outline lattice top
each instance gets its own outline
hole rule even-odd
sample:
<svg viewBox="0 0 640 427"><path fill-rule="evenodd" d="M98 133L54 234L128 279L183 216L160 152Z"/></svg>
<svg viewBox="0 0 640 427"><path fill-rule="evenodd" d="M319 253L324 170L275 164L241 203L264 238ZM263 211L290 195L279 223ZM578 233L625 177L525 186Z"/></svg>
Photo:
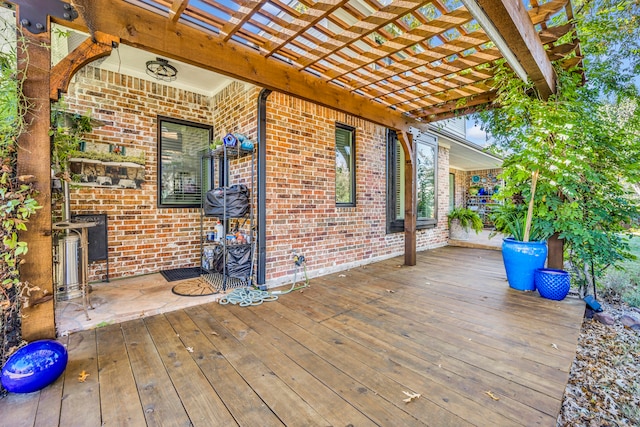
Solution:
<svg viewBox="0 0 640 427"><path fill-rule="evenodd" d="M247 49L257 49L262 55L279 59L297 68L419 120L429 116L445 114L459 108L463 102L466 108L487 103L495 96L491 82L495 63L503 56L477 22L459 0L246 0L135 0L136 4L208 32L224 41L234 40L245 45ZM526 0L525 5L551 60L563 58L578 47L576 39L557 46L558 39L572 30L569 0L552 0L542 4L535 0ZM566 62L565 67L574 66L580 59L578 54Z"/></svg>

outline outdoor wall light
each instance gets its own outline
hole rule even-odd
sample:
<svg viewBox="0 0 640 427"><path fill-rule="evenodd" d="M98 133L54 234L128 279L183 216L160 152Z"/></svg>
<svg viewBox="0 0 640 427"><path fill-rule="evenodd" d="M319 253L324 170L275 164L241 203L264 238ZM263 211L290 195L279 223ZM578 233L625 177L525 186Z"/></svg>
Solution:
<svg viewBox="0 0 640 427"><path fill-rule="evenodd" d="M522 66L515 55L511 50L502 36L479 4L474 0L461 0L461 1L470 13L476 20L496 46L513 70L523 81L527 82L528 78L528 74Z"/></svg>
<svg viewBox="0 0 640 427"><path fill-rule="evenodd" d="M173 81L177 79L177 69L171 65L169 65L168 60L161 58L156 58L156 60L146 61L146 73L151 76L163 81L169 82Z"/></svg>

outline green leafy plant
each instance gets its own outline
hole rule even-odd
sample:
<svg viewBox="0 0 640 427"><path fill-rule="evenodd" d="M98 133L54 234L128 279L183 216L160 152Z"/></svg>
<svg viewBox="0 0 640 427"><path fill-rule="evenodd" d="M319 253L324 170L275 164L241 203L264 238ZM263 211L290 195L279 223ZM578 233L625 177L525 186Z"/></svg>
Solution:
<svg viewBox="0 0 640 427"><path fill-rule="evenodd" d="M92 128L91 119L89 115L83 115L67 112L65 103L61 100L56 104L52 106L51 119L51 129L50 134L53 140L52 157L52 167L57 177L68 182L72 182L72 177L69 170L69 160L80 153L79 148L83 138L86 134L91 132Z"/></svg>
<svg viewBox="0 0 640 427"><path fill-rule="evenodd" d="M461 227L466 231L473 230L477 233L483 230L484 226L483 222L478 213L468 208L462 207L455 207L447 215L449 228L451 225L451 220L458 220Z"/></svg>
<svg viewBox="0 0 640 427"><path fill-rule="evenodd" d="M17 39L5 39L8 34L16 35L15 20L11 24L0 19L0 365L4 364L8 357L18 348L22 341L21 328L21 306L23 298L31 289L29 284L20 280L20 267L24 256L28 251L28 244L20 240L20 233L26 231L29 218L34 215L39 207L34 197L36 193L31 183L34 177L18 175L17 164L18 138L27 129L24 118L30 102L22 93L23 75L17 72ZM0 386L0 395L4 392Z"/></svg>
<svg viewBox="0 0 640 427"><path fill-rule="evenodd" d="M519 205L511 203L506 203L493 209L490 217L494 225L494 230L490 236L492 237L499 233L519 241L525 241L525 232L527 220L527 209L525 205ZM553 233L553 226L550 221L535 217L532 217L530 226L529 241L546 241Z"/></svg>
<svg viewBox="0 0 640 427"><path fill-rule="evenodd" d="M542 224L546 231L553 230L564 243L565 251L576 277L581 284L593 285L595 278L606 268L633 256L629 251L626 226L638 218L639 208L627 183L640 183L640 111L638 89L633 83L633 72L640 70L640 58L637 54L640 32L636 16L640 6L637 2L596 0L589 3L579 2L576 18L585 68L564 71L559 63L554 64L557 75L557 92L546 99L538 96L534 85L515 78L506 66L498 71L495 79L498 89L495 108L480 115L505 159L502 177L506 184L497 197L505 203L507 210L515 204L528 205L532 224ZM627 53L627 61L620 61L621 56L610 52L613 45ZM522 223L511 221L507 215L503 220L503 229L513 222L518 233ZM571 53L559 61L571 59ZM517 207L519 216L524 208ZM534 173L537 185L533 186Z"/></svg>
<svg viewBox="0 0 640 427"><path fill-rule="evenodd" d="M615 268L610 268L604 271L598 278L598 286L604 294L612 295L614 298L618 297L631 306L640 307L640 264L635 260L627 260L616 265ZM637 258L640 254L640 234L634 231L634 237L628 241L630 252Z"/></svg>

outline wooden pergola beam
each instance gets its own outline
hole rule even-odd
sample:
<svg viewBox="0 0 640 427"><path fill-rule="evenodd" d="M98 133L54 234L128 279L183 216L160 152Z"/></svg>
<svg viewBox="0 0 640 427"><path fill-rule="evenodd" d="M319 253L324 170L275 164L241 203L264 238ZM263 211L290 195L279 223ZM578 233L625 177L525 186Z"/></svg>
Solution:
<svg viewBox="0 0 640 427"><path fill-rule="evenodd" d="M119 44L119 38L97 31L94 35L94 38L90 37L85 40L64 58L51 69L50 80L50 97L51 101L57 101L62 93L66 93L71 79L76 72L89 63L102 57L110 55L112 48Z"/></svg>
<svg viewBox="0 0 640 427"><path fill-rule="evenodd" d="M482 8L520 63L542 97L545 99L556 91L556 75L538 34L522 1L504 0L474 0Z"/></svg>

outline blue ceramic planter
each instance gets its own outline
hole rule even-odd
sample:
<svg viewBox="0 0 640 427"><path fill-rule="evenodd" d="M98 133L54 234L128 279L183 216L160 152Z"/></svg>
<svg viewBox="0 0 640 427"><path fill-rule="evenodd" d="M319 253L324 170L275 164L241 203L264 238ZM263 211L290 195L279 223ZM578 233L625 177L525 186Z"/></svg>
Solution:
<svg viewBox="0 0 640 427"><path fill-rule="evenodd" d="M556 269L541 268L535 271L535 284L537 289L541 296L545 298L559 301L564 299L570 291L570 275L567 271Z"/></svg>
<svg viewBox="0 0 640 427"><path fill-rule="evenodd" d="M33 342L20 349L8 359L1 372L1 382L5 389L14 393L28 393L40 390L56 380L62 374L66 367L68 359L67 349L61 344L52 340L42 340Z"/></svg>
<svg viewBox="0 0 640 427"><path fill-rule="evenodd" d="M518 241L512 238L504 238L502 246L502 254L508 281L510 286L515 289L525 291L531 291L535 290L534 275L535 270L539 268L543 268L547 257L547 246L545 241L541 242L537 241L531 242L526 242Z"/></svg>

